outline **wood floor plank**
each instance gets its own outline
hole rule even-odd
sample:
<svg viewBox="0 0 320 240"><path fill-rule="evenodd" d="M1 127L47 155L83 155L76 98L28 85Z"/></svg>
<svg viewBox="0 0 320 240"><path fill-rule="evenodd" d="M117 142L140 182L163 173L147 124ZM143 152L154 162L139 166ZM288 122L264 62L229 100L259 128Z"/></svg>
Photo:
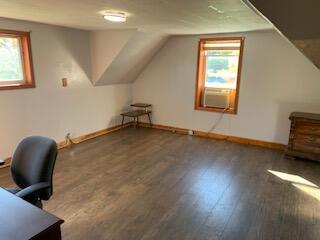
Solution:
<svg viewBox="0 0 320 240"><path fill-rule="evenodd" d="M320 219L320 164L312 162L285 159L282 152L258 147L178 134L160 130L132 127L108 134L59 151L54 177L54 196L43 205L46 210L62 218L66 221L62 226L63 239L154 240L216 240L246 239L250 240L263 239L318 239ZM268 171L269 170L300 177L311 182L315 187L296 185L292 180L285 180ZM0 186L14 186L8 168L0 169Z"/></svg>

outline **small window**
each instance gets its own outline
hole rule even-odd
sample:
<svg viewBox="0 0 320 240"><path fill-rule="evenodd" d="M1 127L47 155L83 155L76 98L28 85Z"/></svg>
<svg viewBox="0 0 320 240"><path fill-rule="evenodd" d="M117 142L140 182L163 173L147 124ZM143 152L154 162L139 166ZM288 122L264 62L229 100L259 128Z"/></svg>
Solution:
<svg viewBox="0 0 320 240"><path fill-rule="evenodd" d="M31 53L30 40L30 36L29 32L21 32L5 30L0 30L0 90L4 90L24 88L30 88L35 87L33 73L32 60Z"/></svg>
<svg viewBox="0 0 320 240"><path fill-rule="evenodd" d="M195 109L216 112L224 112L232 114L236 114L237 110L241 69L242 56L244 39L242 38L224 38L222 39L201 39L199 43L198 68L196 90Z"/></svg>

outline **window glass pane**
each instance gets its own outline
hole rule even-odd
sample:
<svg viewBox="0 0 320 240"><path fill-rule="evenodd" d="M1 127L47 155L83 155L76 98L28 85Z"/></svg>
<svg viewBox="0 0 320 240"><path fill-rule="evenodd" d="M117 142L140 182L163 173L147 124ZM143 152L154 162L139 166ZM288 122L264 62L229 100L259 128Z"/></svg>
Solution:
<svg viewBox="0 0 320 240"><path fill-rule="evenodd" d="M205 43L205 48L216 48L227 47L240 48L240 42L212 42L210 43Z"/></svg>
<svg viewBox="0 0 320 240"><path fill-rule="evenodd" d="M207 50L206 53L206 70L205 87L225 88L232 89L236 89L239 57L239 50Z"/></svg>
<svg viewBox="0 0 320 240"><path fill-rule="evenodd" d="M4 37L0 37L0 84L6 82L22 81L24 78L22 63L22 59L21 52L20 42L19 38Z"/></svg>

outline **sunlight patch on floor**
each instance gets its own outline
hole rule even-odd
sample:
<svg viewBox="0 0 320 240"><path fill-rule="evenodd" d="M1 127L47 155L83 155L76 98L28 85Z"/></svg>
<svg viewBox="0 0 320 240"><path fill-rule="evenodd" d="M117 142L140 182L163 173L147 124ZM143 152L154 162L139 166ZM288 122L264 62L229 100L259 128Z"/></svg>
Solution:
<svg viewBox="0 0 320 240"><path fill-rule="evenodd" d="M304 185L292 183L292 185L304 192L320 201L320 189L317 187L312 187Z"/></svg>
<svg viewBox="0 0 320 240"><path fill-rule="evenodd" d="M290 174L277 171L269 170L267 171L283 180L290 182L293 186L305 193L315 198L320 201L320 188L315 184L297 175Z"/></svg>
<svg viewBox="0 0 320 240"><path fill-rule="evenodd" d="M269 172L283 180L288 181L294 183L310 186L314 187L318 187L318 186L311 182L297 175L290 174L276 171L270 170L267 171Z"/></svg>

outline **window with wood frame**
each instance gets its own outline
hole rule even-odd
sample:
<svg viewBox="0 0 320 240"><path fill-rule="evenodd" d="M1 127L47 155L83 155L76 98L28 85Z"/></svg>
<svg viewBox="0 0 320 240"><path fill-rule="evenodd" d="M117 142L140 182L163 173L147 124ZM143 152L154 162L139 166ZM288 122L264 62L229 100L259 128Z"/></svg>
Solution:
<svg viewBox="0 0 320 240"><path fill-rule="evenodd" d="M26 88L31 88L35 87L35 85L33 73L32 58L30 40L30 33L28 32L13 31L7 30L0 30L0 90L4 90Z"/></svg>
<svg viewBox="0 0 320 240"><path fill-rule="evenodd" d="M223 112L233 114L237 114L241 69L242 58L243 52L244 38L236 37L234 38L222 38L200 39L199 43L198 62L198 66L195 101L195 109L200 110L216 112Z"/></svg>

